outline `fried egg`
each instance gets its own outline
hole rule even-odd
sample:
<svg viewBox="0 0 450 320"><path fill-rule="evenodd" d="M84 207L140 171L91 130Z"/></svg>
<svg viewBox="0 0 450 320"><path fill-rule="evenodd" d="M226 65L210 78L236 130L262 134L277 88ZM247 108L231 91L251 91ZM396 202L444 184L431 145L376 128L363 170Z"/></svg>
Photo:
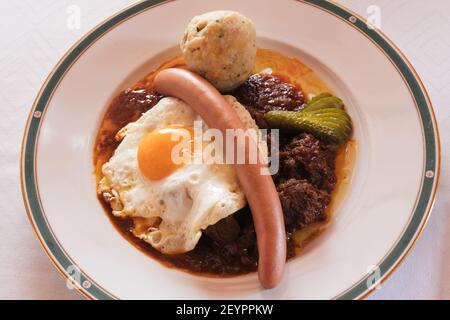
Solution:
<svg viewBox="0 0 450 320"><path fill-rule="evenodd" d="M129 124L117 133L117 137L121 142L110 159L102 168L103 177L98 186L98 191L112 207L112 212L115 216L131 218L135 221L144 221L145 228L135 226L134 235L146 241L163 254L174 254L186 252L194 249L202 234L202 230L237 211L245 206L246 200L232 166L225 164L208 164L191 161L176 163L171 159L172 150L179 141L172 141L173 134L192 140L194 120L201 120L189 105L178 99L169 97L163 99L155 106L144 114L135 122ZM232 105L247 128L259 132L258 128L248 111L231 96L226 96L227 101ZM259 135L259 147L263 156L267 156L267 147ZM185 152L192 157L192 150L179 149L181 153ZM203 142L202 148L206 148L207 143ZM188 144L186 149L190 149Z"/></svg>

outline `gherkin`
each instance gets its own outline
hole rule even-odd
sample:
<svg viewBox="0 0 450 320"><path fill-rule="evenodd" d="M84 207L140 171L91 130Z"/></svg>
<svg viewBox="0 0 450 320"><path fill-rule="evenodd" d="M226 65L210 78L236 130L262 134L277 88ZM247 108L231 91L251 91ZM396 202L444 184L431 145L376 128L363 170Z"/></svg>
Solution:
<svg viewBox="0 0 450 320"><path fill-rule="evenodd" d="M338 145L342 144L348 141L352 135L353 129L351 118L344 109L344 104L341 99L335 97L328 93L324 93L313 98L302 111L271 111L266 113L264 117L270 127L310 133L322 140L328 143Z"/></svg>
<svg viewBox="0 0 450 320"><path fill-rule="evenodd" d="M321 93L315 97L310 100L306 105L304 109L304 111L309 111L321 109L326 108L335 108L344 109L345 107L343 101L339 98L330 94L331 93Z"/></svg>
<svg viewBox="0 0 450 320"><path fill-rule="evenodd" d="M313 104L314 103L319 100L323 98L331 97L334 96L330 93L326 92L322 93L321 93L310 99L310 101L308 101L307 105Z"/></svg>

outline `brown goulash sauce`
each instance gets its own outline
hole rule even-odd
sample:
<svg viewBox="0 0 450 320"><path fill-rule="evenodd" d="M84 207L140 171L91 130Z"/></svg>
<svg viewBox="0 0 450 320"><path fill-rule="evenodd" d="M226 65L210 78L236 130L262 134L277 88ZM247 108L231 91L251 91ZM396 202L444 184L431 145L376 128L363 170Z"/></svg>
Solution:
<svg viewBox="0 0 450 320"><path fill-rule="evenodd" d="M300 250L327 226L332 209L342 196L351 177L356 147L356 143L352 140L336 151L309 134L300 134L294 135L281 132L280 137L280 171L274 178L284 211L288 244L288 258L295 256ZM141 225L139 220L119 218L112 216L110 205L98 196L112 222L125 238L145 253L169 266L206 275L234 275L256 271L258 254L254 229L249 208L245 208L207 228L194 250L180 255L163 255L146 242L135 237L131 232L132 228ZM267 49L258 49L254 73L258 73L268 68L272 68L272 75L260 74L252 76L241 86L231 93L244 105L256 121L260 128L265 128L264 113L271 110L300 110L309 95L324 92L333 92L312 70L297 60ZM134 86L120 93L113 101L106 112L99 131L94 152L95 173L98 181L102 178L101 166L109 160L119 143L115 139L116 133L127 124L136 120L145 112L154 106L163 97L153 90L153 79L158 70L173 67L184 67L183 58L177 57L163 65L140 81Z"/></svg>

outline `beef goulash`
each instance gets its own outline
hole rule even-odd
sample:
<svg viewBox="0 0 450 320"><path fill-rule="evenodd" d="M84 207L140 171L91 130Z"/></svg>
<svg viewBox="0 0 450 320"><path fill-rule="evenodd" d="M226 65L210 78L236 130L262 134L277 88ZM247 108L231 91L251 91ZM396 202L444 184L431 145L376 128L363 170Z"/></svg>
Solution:
<svg viewBox="0 0 450 320"><path fill-rule="evenodd" d="M201 275L218 277L235 276L257 271L262 288L274 288L282 279L286 261L300 254L305 246L320 234L330 224L334 206L340 201L351 178L356 144L352 138L353 126L344 101L310 68L297 59L273 50L257 48L255 26L249 18L232 11L215 11L193 17L180 41L180 53L116 96L108 107L99 128L94 151L94 160L98 196L113 224L129 242L146 254L167 266ZM272 175L261 175L261 170L268 172L267 164L259 158L255 164L197 163L193 160L194 124L197 120L206 128L212 128L224 132L228 129L255 130L258 134L244 150L247 158L249 150L257 148L264 157L277 157L280 168ZM176 162L172 155L183 137L186 143L178 152L184 161ZM276 133L274 129L279 130L278 149L274 149ZM212 142L203 142L200 151L205 151Z"/></svg>

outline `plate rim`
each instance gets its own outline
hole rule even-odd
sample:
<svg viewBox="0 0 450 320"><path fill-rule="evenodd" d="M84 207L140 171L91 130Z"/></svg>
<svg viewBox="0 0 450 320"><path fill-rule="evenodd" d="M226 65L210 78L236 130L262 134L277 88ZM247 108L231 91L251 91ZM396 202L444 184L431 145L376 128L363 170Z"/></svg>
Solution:
<svg viewBox="0 0 450 320"><path fill-rule="evenodd" d="M380 279L370 286L368 284L371 274L370 272L349 288L337 295L334 299L363 299L372 293L378 285L387 280L397 269L414 246L421 235L430 217L436 198L440 175L441 148L439 131L432 103L424 85L413 66L397 46L381 30L370 28L366 19L344 6L333 1L321 0L291 0L313 6L345 21L375 44L391 62L400 74L414 99L421 123L425 150L424 173L417 201L408 224L400 235L397 241L380 261ZM39 136L40 125L49 101L66 73L76 61L87 49L108 32L127 20L142 12L177 0L142 0L128 6L103 20L72 45L53 68L41 87L33 103L27 119L22 140L20 167L20 175L22 195L28 218L35 234L48 257L66 281L70 281L73 287L85 297L91 299L119 299L88 276L84 271L79 269L58 241L46 219L37 188L35 165L35 149ZM73 276L66 269L70 266L77 268L79 278L75 282Z"/></svg>

